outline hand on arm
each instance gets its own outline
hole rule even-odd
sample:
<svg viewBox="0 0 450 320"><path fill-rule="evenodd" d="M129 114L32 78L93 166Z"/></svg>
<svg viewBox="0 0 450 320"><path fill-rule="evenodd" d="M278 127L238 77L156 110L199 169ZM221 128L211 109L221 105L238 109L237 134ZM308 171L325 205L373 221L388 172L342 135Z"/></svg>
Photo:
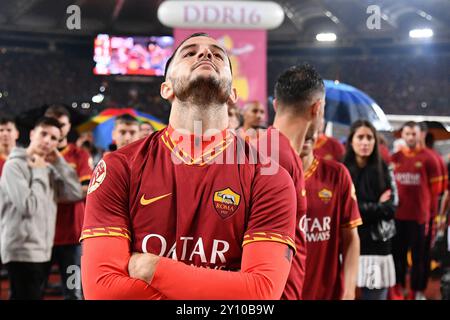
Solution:
<svg viewBox="0 0 450 320"><path fill-rule="evenodd" d="M132 279L128 274L127 269L130 256L129 249L129 240L119 237L96 237L83 240L82 271L82 275L83 289L86 299L97 299L124 300L147 299L152 300L165 299L162 295L143 281L138 279Z"/></svg>
<svg viewBox="0 0 450 320"><path fill-rule="evenodd" d="M136 254L132 256L128 267L131 277L136 276L150 284L152 288L158 291L169 299L193 299L197 300L210 299L279 299L283 291L290 269L292 257L292 249L282 243L261 241L248 244L244 246L241 267L241 271L235 272L190 266L184 263L167 258L161 258L151 254Z"/></svg>

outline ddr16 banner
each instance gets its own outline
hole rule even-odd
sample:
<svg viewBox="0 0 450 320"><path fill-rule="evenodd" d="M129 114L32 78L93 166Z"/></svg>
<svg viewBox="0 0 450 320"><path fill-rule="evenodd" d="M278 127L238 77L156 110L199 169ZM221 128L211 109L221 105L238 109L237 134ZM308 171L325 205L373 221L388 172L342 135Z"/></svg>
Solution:
<svg viewBox="0 0 450 320"><path fill-rule="evenodd" d="M233 85L237 90L239 98L238 104L241 106L247 101L252 101L256 100L260 102L267 108L267 90L266 71L267 67L266 50L266 40L267 34L265 30L239 30L235 29L231 30L219 29L212 30L204 29L182 29L174 28L175 46L178 46L180 42L190 35L196 32L206 32L212 37L216 38L227 51L231 61L233 72Z"/></svg>

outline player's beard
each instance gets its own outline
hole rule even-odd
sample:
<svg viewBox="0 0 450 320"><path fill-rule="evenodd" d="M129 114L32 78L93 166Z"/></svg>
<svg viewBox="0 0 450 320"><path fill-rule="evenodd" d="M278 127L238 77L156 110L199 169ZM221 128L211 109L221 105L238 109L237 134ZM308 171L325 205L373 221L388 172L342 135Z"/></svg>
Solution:
<svg viewBox="0 0 450 320"><path fill-rule="evenodd" d="M177 78L172 79L174 93L178 100L185 103L190 103L198 107L207 107L211 105L224 105L228 100L231 93L231 83L228 79L209 76L199 76L191 81L186 77Z"/></svg>

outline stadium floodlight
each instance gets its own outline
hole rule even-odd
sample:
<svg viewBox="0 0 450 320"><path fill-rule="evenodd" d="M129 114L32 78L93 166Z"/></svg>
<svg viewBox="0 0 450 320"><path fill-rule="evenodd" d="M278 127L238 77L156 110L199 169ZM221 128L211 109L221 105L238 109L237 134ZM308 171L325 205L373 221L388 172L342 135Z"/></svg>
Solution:
<svg viewBox="0 0 450 320"><path fill-rule="evenodd" d="M331 42L336 41L337 37L335 33L320 33L316 35L316 40L320 42Z"/></svg>
<svg viewBox="0 0 450 320"><path fill-rule="evenodd" d="M433 37L433 30L428 28L424 28L426 29L414 29L410 30L409 34L410 38L429 38Z"/></svg>
<svg viewBox="0 0 450 320"><path fill-rule="evenodd" d="M104 99L104 95L99 93L99 94L96 95L92 97L92 102L97 103L101 103Z"/></svg>

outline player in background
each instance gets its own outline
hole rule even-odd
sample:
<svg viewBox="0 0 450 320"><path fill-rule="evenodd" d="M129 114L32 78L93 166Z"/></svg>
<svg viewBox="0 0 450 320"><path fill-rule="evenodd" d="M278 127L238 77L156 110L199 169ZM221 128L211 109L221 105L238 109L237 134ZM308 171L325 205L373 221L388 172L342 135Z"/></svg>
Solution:
<svg viewBox="0 0 450 320"><path fill-rule="evenodd" d="M407 297L411 299L424 299L423 292L425 288L423 281L425 272L424 263L426 256L426 238L429 232L429 228L431 201L439 194L441 186L441 177L438 165L434 158L420 145L420 126L414 122L406 122L403 127L401 133L402 138L408 146L391 156L395 172L395 176L399 194L399 205L395 216L397 233L393 240L393 250L396 272L396 285L391 292L391 299L405 299L405 292L407 265L407 252L411 248L412 258L412 264L410 280L411 291Z"/></svg>
<svg viewBox="0 0 450 320"><path fill-rule="evenodd" d="M362 225L354 187L349 172L345 166L333 160L321 159L314 155L313 148L318 138L317 126L311 126L308 130L302 150L300 154L305 174L306 190L308 206L307 216L301 223L302 229L306 231L307 246L306 271L305 281L303 289L303 298L307 300L355 300L355 292L358 269L360 246L357 226ZM339 259L342 254L342 263Z"/></svg>
<svg viewBox="0 0 450 320"><path fill-rule="evenodd" d="M244 104L242 111L242 117L243 121L242 126L236 131L240 136L248 141L255 139L257 139L259 134L266 128L265 123L266 110L264 106L261 102L257 101L249 101Z"/></svg>
<svg viewBox="0 0 450 320"><path fill-rule="evenodd" d="M151 124L147 122L141 122L139 125L139 138L144 138L148 136L152 133L154 132L153 128Z"/></svg>
<svg viewBox="0 0 450 320"><path fill-rule="evenodd" d="M314 146L314 153L316 157L321 158L328 160L342 161L343 157L345 153L345 149L343 145L336 138L328 136L324 133L325 127L325 123L323 118L320 126L319 135Z"/></svg>
<svg viewBox="0 0 450 320"><path fill-rule="evenodd" d="M81 258L81 246L79 242L84 215L85 205L85 199L92 172L92 160L89 154L83 149L78 147L73 143L68 143L68 135L71 128L70 113L65 105L50 105L45 112L45 116L56 119L61 125L61 136L57 148L68 164L76 171L83 194L83 198L75 202L70 202L58 203L56 225L53 249L52 250L52 264L57 264L61 278L63 295L65 300L82 300L81 282L75 285L71 284L69 278L74 272L74 266L80 268Z"/></svg>
<svg viewBox="0 0 450 320"><path fill-rule="evenodd" d="M16 124L14 119L6 116L0 116L0 178L1 176L3 167L12 149L16 146L16 142L19 137L19 132L17 129ZM2 268L1 257L0 258L0 272ZM0 281L0 293L2 289ZM0 197L2 196L0 189Z"/></svg>
<svg viewBox="0 0 450 320"><path fill-rule="evenodd" d="M379 144L379 152L382 159L387 165L390 165L391 161L391 156L387 141L384 135L380 133L377 133Z"/></svg>
<svg viewBox="0 0 450 320"><path fill-rule="evenodd" d="M259 136L257 148L262 154L266 154L274 161L278 162L290 175L296 188L297 200L296 233L296 239L297 253L294 259L282 299L297 300L302 299L302 291L305 274L306 246L305 230L300 228L300 222L305 220L307 206L305 184L301 161L298 155L302 149L306 133L309 127L313 125L317 126L324 114L325 96L325 90L322 78L312 66L305 64L287 69L280 75L276 82L274 92L274 102L275 116L273 125Z"/></svg>
<svg viewBox="0 0 450 320"><path fill-rule="evenodd" d="M119 149L133 142L138 140L140 137L140 128L139 121L131 115L127 114L123 114L116 117L113 131L112 132L112 138L116 145L118 150Z"/></svg>
<svg viewBox="0 0 450 320"><path fill-rule="evenodd" d="M437 233L440 228L440 220L443 216L442 212L446 197L448 196L447 190L448 186L448 174L446 165L441 155L434 148L434 139L432 134L428 131L428 127L425 122L420 122L420 146L431 155L434 159L439 169L440 183L439 193L431 200L430 217L428 224L428 229L429 231L426 237L424 267L424 275L421 286L425 288L427 287L428 282L431 270L431 250Z"/></svg>
<svg viewBox="0 0 450 320"><path fill-rule="evenodd" d="M193 34L180 44L167 64L165 81L161 86L161 96L172 103L168 127L106 156L96 168L89 188L83 234L82 280L85 296L89 299L280 299L289 273L295 246L294 240L296 205L295 187L283 167L269 174L263 174L263 166L258 163L249 163L247 153L240 153L235 149L244 142L228 130L227 104L236 102L236 91L231 87L232 76L229 58L217 41L205 34ZM245 161L237 162L241 156Z"/></svg>
<svg viewBox="0 0 450 320"><path fill-rule="evenodd" d="M16 142L19 137L19 132L17 129L16 124L13 118L8 117L4 116L0 116L0 177L2 173L3 166L12 149L16 146Z"/></svg>

